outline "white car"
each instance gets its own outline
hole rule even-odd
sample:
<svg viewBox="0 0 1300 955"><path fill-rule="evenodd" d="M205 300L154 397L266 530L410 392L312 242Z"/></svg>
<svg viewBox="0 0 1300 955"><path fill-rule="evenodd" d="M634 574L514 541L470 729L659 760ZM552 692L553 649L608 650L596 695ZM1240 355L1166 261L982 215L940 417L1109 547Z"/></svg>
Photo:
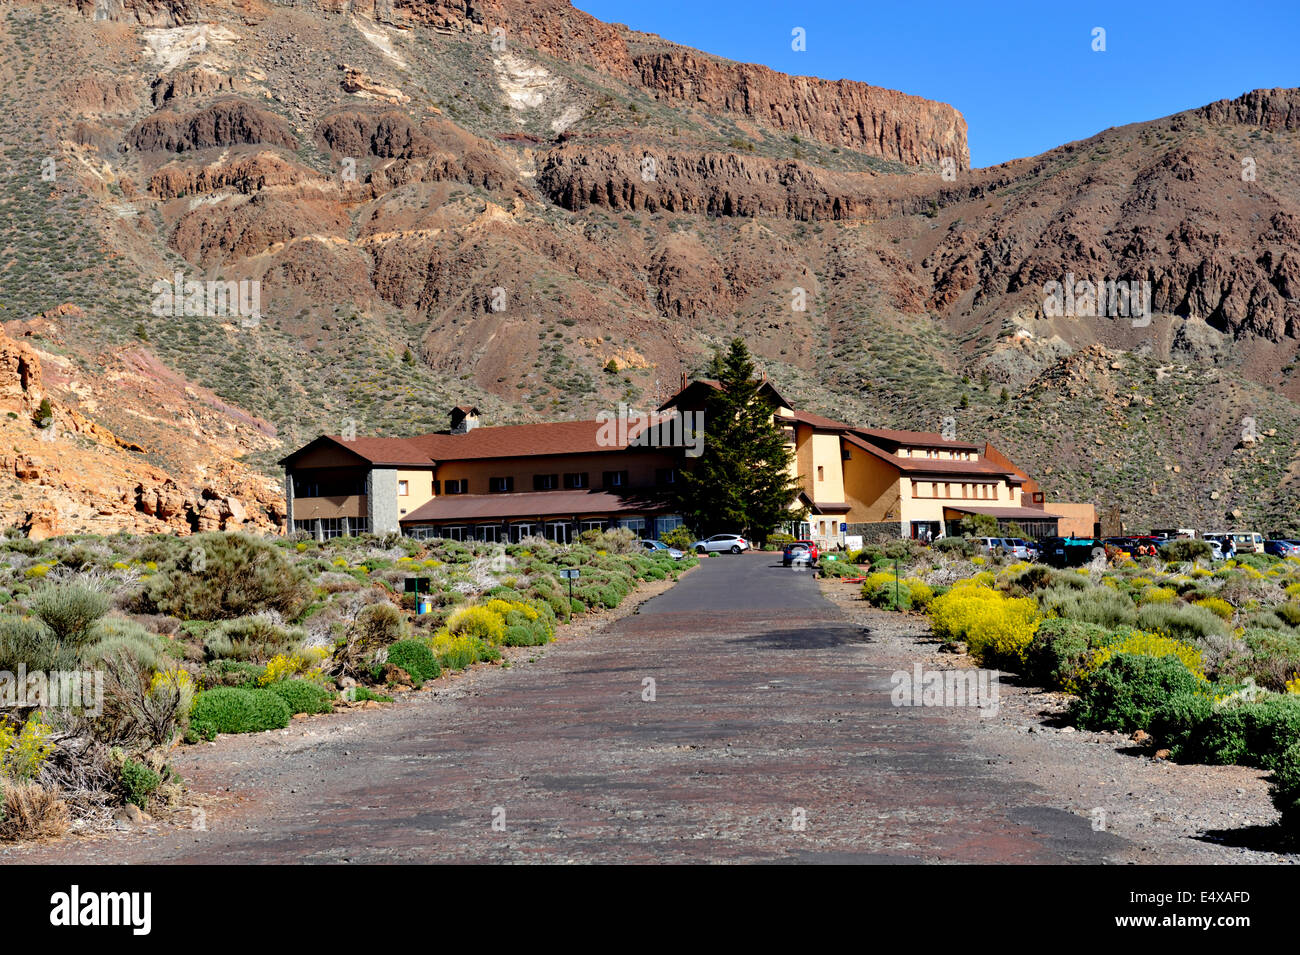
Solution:
<svg viewBox="0 0 1300 955"><path fill-rule="evenodd" d="M645 550L651 554L666 554L674 560L680 560L686 555L680 550L669 546L658 540L643 540L642 544Z"/></svg>
<svg viewBox="0 0 1300 955"><path fill-rule="evenodd" d="M734 554L739 554L749 549L750 545L743 537L735 534L718 534L696 542L691 545L695 553L728 552Z"/></svg>

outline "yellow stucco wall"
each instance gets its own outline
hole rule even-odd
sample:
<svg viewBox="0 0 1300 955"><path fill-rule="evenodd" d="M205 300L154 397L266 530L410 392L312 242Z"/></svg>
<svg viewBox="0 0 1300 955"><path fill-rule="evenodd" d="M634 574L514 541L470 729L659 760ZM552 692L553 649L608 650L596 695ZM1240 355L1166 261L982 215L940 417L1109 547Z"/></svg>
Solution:
<svg viewBox="0 0 1300 955"><path fill-rule="evenodd" d="M398 483L397 502L399 517L418 508L433 498L433 469L409 470L398 469L396 473L396 479ZM407 495L401 495L401 485L403 481L407 482Z"/></svg>

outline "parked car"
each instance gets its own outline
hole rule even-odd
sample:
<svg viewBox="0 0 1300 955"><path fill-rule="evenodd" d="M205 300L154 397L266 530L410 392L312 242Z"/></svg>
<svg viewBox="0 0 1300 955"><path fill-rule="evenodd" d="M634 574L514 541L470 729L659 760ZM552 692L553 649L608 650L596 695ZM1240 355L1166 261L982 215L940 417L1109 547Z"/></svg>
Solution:
<svg viewBox="0 0 1300 955"><path fill-rule="evenodd" d="M1293 541L1281 539L1274 539L1272 540L1266 540L1264 544L1264 550L1265 554L1270 554L1281 557L1300 557L1300 545Z"/></svg>
<svg viewBox="0 0 1300 955"><path fill-rule="evenodd" d="M666 553L675 560L681 559L685 556L684 552L676 548L671 547L663 542L658 540L642 540L643 547L649 552L656 553Z"/></svg>
<svg viewBox="0 0 1300 955"><path fill-rule="evenodd" d="M1002 552L1019 559L1027 559L1031 556L1028 544L1025 540L1017 538L1003 538Z"/></svg>
<svg viewBox="0 0 1300 955"><path fill-rule="evenodd" d="M1211 546L1211 558L1217 560L1230 559L1236 556L1236 550L1228 534L1206 534L1202 539Z"/></svg>
<svg viewBox="0 0 1300 955"><path fill-rule="evenodd" d="M698 553L727 552L738 554L749 549L750 545L742 536L734 534L719 534L695 542L691 545L693 550Z"/></svg>
<svg viewBox="0 0 1300 955"><path fill-rule="evenodd" d="M983 555L995 555L1001 552L1003 548L1003 539L996 537L977 537L972 541L978 554Z"/></svg>
<svg viewBox="0 0 1300 955"><path fill-rule="evenodd" d="M1204 535L1205 539L1214 538L1226 543L1230 543L1235 553L1265 553L1263 535L1254 532L1232 531Z"/></svg>
<svg viewBox="0 0 1300 955"><path fill-rule="evenodd" d="M1042 558L1043 562L1059 568L1085 565L1099 553L1104 554L1104 542L1093 538L1051 537L1042 542L1043 554Z"/></svg>
<svg viewBox="0 0 1300 955"><path fill-rule="evenodd" d="M783 566L789 566L794 563L797 553L799 562L816 562L820 555L817 544L809 540L800 540L787 543L783 549L782 560Z"/></svg>

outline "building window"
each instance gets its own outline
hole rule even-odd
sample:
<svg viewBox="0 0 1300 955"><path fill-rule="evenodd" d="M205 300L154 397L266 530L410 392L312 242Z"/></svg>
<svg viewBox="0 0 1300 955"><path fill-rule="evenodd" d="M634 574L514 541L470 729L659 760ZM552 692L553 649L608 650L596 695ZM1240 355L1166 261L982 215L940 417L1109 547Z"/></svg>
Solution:
<svg viewBox="0 0 1300 955"><path fill-rule="evenodd" d="M431 482L431 487L433 496L438 496L441 492L441 482L436 480Z"/></svg>
<svg viewBox="0 0 1300 955"><path fill-rule="evenodd" d="M518 543L522 538L533 535L535 531L535 525L528 523L519 523L511 526L510 531L510 537L513 542Z"/></svg>
<svg viewBox="0 0 1300 955"><path fill-rule="evenodd" d="M320 531L322 539L331 539L343 536L343 519L337 518L322 518L319 520L320 526Z"/></svg>
<svg viewBox="0 0 1300 955"><path fill-rule="evenodd" d="M618 526L633 531L639 539L645 537L645 519L640 517L622 518L618 520Z"/></svg>
<svg viewBox="0 0 1300 955"><path fill-rule="evenodd" d="M620 471L607 471L603 473L603 486L606 488L615 488L626 487L628 483L628 471L622 470Z"/></svg>
<svg viewBox="0 0 1300 955"><path fill-rule="evenodd" d="M514 481L512 476L506 476L504 477L491 477L489 480L489 491L493 493L507 493L513 491Z"/></svg>
<svg viewBox="0 0 1300 955"><path fill-rule="evenodd" d="M564 476L564 487L567 489L585 489L589 487L589 482L588 473L582 472L580 473L566 473Z"/></svg>
<svg viewBox="0 0 1300 955"><path fill-rule="evenodd" d="M541 474L539 475L534 475L533 482L534 490L539 491L543 491L556 489L559 485L559 479L557 474Z"/></svg>
<svg viewBox="0 0 1300 955"><path fill-rule="evenodd" d="M655 532L655 536L659 538L683 524L683 519L677 515L659 517L654 519Z"/></svg>
<svg viewBox="0 0 1300 955"><path fill-rule="evenodd" d="M677 472L675 468L663 468L655 470L657 485L672 485L677 483Z"/></svg>
<svg viewBox="0 0 1300 955"><path fill-rule="evenodd" d="M409 481L405 480L399 480L397 483L397 492L399 496L409 496Z"/></svg>
<svg viewBox="0 0 1300 955"><path fill-rule="evenodd" d="M824 466L819 465L817 468L817 480L820 481L824 480Z"/></svg>
<svg viewBox="0 0 1300 955"><path fill-rule="evenodd" d="M581 531L602 530L605 528L605 520L596 520L583 520L581 523Z"/></svg>
<svg viewBox="0 0 1300 955"><path fill-rule="evenodd" d="M566 522L554 522L546 524L545 533L546 538L554 542L563 544L569 542L570 538L570 525Z"/></svg>
<svg viewBox="0 0 1300 955"><path fill-rule="evenodd" d="M443 529L443 536L448 539L459 541L464 541L466 538L467 526L448 526Z"/></svg>
<svg viewBox="0 0 1300 955"><path fill-rule="evenodd" d="M499 525L481 525L475 527L473 534L474 540L485 542L500 542L502 537L501 533L502 529Z"/></svg>
<svg viewBox="0 0 1300 955"><path fill-rule="evenodd" d="M463 494L467 493L467 479L454 479L445 481L445 493L449 495Z"/></svg>

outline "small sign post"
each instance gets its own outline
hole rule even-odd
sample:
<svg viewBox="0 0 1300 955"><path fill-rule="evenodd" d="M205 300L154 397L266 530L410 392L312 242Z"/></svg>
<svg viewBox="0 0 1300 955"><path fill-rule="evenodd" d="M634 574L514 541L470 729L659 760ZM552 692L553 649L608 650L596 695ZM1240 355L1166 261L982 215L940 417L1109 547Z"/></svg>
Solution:
<svg viewBox="0 0 1300 955"><path fill-rule="evenodd" d="M429 611L430 601L422 596L429 592L430 577L409 577L404 580L404 592L414 595L417 616Z"/></svg>
<svg viewBox="0 0 1300 955"><path fill-rule="evenodd" d="M578 568L564 568L560 570L561 577L567 579L569 583L569 589L570 605L572 604L573 598L573 581L581 576Z"/></svg>

